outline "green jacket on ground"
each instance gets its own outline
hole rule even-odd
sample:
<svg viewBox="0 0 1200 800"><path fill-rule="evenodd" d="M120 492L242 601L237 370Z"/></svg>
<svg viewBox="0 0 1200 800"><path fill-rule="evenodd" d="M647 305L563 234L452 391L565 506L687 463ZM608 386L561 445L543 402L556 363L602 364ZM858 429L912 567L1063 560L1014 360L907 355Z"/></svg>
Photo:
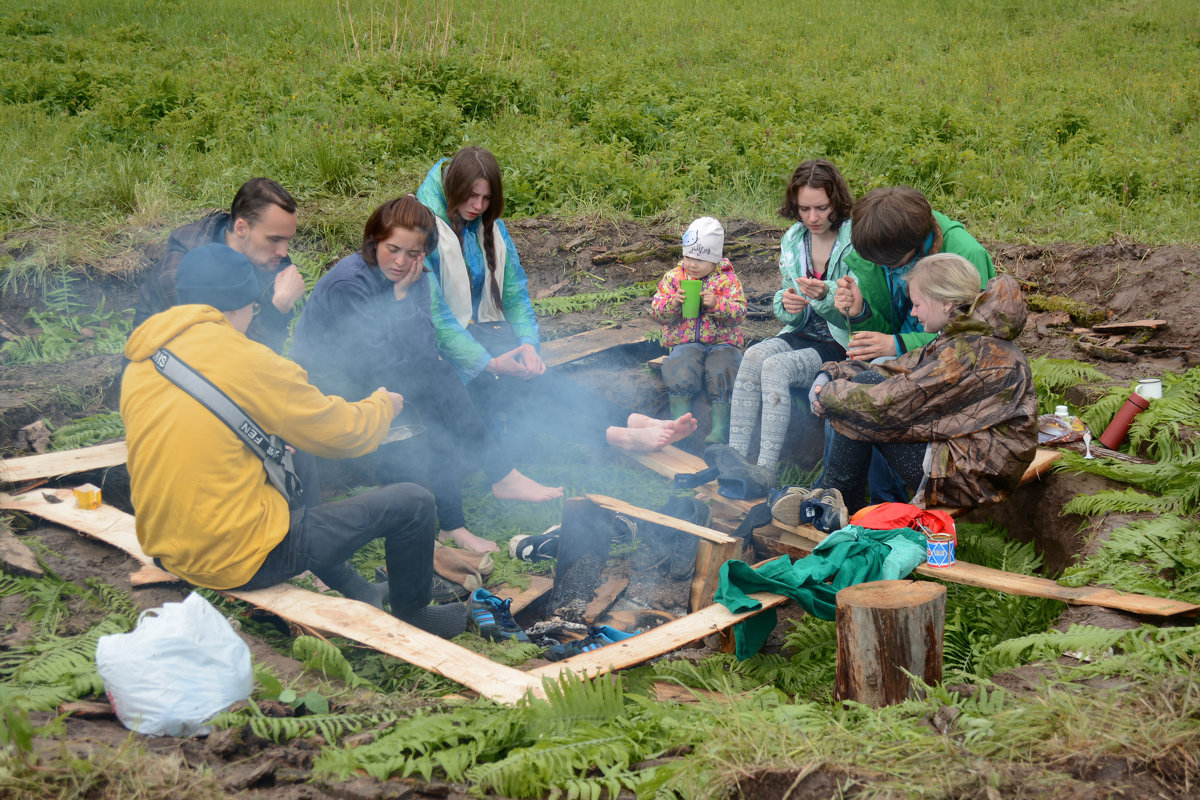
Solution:
<svg viewBox="0 0 1200 800"><path fill-rule="evenodd" d="M912 264L892 269L875 264L867 260L856 251L851 251L845 260L850 271L856 278L864 300L863 309L859 316L849 319L850 333L861 331L875 331L895 335L897 356L919 348L934 339L934 334L924 332L923 327L911 313L912 305L907 292L907 280ZM957 222L934 210L933 215L942 235L941 247L924 255L936 252L953 253L964 257L979 270L981 290L996 275L992 260L986 249ZM833 314L826 317L832 329L846 330L847 321L844 316Z"/></svg>
<svg viewBox="0 0 1200 800"><path fill-rule="evenodd" d="M868 581L901 579L926 560L926 544L924 535L912 529L874 530L851 525L827 535L809 555L792 563L788 556L781 556L762 565L756 570L744 562L732 559L721 566L715 599L734 614L761 608L761 602L749 595L753 592L765 591L785 595L794 600L806 611L822 619L834 620L836 612L835 596L840 589ZM758 652L777 623L777 616L773 608L737 624L735 629L736 657L743 661Z"/></svg>

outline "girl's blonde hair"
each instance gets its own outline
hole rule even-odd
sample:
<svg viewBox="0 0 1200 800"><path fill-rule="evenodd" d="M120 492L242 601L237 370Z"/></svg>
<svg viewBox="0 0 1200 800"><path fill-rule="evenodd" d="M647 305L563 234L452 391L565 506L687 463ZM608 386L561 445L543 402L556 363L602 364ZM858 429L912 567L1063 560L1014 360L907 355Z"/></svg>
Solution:
<svg viewBox="0 0 1200 800"><path fill-rule="evenodd" d="M951 253L940 253L922 258L914 267L908 279L910 289L915 286L925 297L938 302L948 302L957 307L970 305L981 291L981 277L975 266L961 256Z"/></svg>

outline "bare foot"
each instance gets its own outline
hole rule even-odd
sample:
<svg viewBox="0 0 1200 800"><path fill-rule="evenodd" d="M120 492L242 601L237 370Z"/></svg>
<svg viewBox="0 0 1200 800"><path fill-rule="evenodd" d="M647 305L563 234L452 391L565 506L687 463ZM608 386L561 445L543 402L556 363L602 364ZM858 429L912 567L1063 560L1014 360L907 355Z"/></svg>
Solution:
<svg viewBox="0 0 1200 800"><path fill-rule="evenodd" d="M545 486L524 475L514 468L503 478L492 485L492 493L497 499L510 500L515 500L539 503L562 497L563 493L562 487L551 487Z"/></svg>
<svg viewBox="0 0 1200 800"><path fill-rule="evenodd" d="M652 452L661 449L671 442L672 429L664 425L657 425L649 427L621 427L611 426L606 431L606 439L609 445L635 452Z"/></svg>
<svg viewBox="0 0 1200 800"><path fill-rule="evenodd" d="M631 413L627 419L627 427L632 428L643 428L664 426L672 424L672 420L665 420L653 418L639 413Z"/></svg>
<svg viewBox="0 0 1200 800"><path fill-rule="evenodd" d="M498 551L499 547L496 543L473 534L464 527L448 531L441 530L438 537L440 541L453 540L459 547L480 552L493 552Z"/></svg>
<svg viewBox="0 0 1200 800"><path fill-rule="evenodd" d="M690 412L684 414L675 420L669 422L672 432L671 436L668 443L672 444L681 440L687 437L697 429L698 425L697 421Z"/></svg>

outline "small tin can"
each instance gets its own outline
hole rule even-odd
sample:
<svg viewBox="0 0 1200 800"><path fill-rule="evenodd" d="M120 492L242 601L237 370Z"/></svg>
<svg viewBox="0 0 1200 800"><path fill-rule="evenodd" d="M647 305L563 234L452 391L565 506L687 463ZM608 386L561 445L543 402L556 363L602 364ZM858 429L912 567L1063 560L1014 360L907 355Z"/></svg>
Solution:
<svg viewBox="0 0 1200 800"><path fill-rule="evenodd" d="M78 508L85 510L92 510L97 508L102 504L101 495L101 490L97 487L89 483L75 488L74 493Z"/></svg>
<svg viewBox="0 0 1200 800"><path fill-rule="evenodd" d="M939 568L950 567L955 564L955 554L956 536L952 533L928 533L926 537L927 543L927 566Z"/></svg>

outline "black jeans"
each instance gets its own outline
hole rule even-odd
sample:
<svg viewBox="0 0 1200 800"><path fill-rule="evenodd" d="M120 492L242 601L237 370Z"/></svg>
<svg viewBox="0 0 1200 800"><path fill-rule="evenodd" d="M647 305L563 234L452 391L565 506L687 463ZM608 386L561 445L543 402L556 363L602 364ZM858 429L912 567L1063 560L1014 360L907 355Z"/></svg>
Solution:
<svg viewBox="0 0 1200 800"><path fill-rule="evenodd" d="M390 485L362 495L310 508L292 509L289 529L285 537L269 554L255 575L239 589L250 590L266 588L286 581L309 570L324 580L322 573L336 577L345 567L346 560L368 542L381 537L385 539L385 555L388 571L392 614L402 617L428 605L432 597L433 553L437 531L433 498L429 491L415 484L404 483Z"/></svg>

